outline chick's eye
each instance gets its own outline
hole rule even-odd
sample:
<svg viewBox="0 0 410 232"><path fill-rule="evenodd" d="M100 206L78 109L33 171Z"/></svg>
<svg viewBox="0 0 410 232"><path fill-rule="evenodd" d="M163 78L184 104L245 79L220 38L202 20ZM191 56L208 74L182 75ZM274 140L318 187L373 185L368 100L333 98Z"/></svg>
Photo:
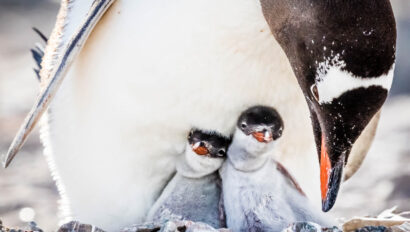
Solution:
<svg viewBox="0 0 410 232"><path fill-rule="evenodd" d="M246 123L242 123L241 126L242 129L244 129L248 126L247 125Z"/></svg>
<svg viewBox="0 0 410 232"><path fill-rule="evenodd" d="M225 155L225 150L219 150L218 153L218 155L223 156Z"/></svg>
<svg viewBox="0 0 410 232"><path fill-rule="evenodd" d="M318 103L319 100L319 94L318 89L316 85L317 84L313 84L310 89L312 94L314 98Z"/></svg>

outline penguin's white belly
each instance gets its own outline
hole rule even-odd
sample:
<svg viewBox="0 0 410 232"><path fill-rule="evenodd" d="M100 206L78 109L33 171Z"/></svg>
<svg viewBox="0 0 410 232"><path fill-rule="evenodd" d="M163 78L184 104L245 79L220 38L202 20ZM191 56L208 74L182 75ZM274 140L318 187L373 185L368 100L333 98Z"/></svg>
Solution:
<svg viewBox="0 0 410 232"><path fill-rule="evenodd" d="M264 104L276 107L284 119L285 129L277 149L280 159L297 178L309 176L310 182L301 181L302 188L312 197L319 197L317 161L308 111L304 98L284 53L274 39L262 14L258 0L118 0L111 8L97 26L70 71L51 107L48 132L43 135L47 155L52 158L51 166L57 168L55 174L63 196L68 198L72 217L87 223L92 223L110 231L141 221L173 171L176 157L183 152L186 136L191 127L217 130L226 134L231 133L239 113L251 105Z"/></svg>

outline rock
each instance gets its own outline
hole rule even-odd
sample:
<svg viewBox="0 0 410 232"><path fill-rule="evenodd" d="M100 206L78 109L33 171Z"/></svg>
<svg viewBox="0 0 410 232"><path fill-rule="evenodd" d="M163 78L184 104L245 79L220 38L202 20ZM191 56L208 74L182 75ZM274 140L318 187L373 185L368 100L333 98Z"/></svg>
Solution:
<svg viewBox="0 0 410 232"><path fill-rule="evenodd" d="M406 232L410 231L410 223L406 222L408 223L403 223L403 224L391 227L393 232Z"/></svg>
<svg viewBox="0 0 410 232"><path fill-rule="evenodd" d="M352 231L363 232L371 231L377 232L379 231L384 232L384 231L388 232L393 231L393 228L396 228L397 231L400 231L400 227L401 225L405 226L410 223L410 218L404 216L408 214L407 212L401 213L395 213L396 207L383 211L379 216L375 217L355 217L349 220L343 224L343 230L348 232ZM385 230L382 229L385 228ZM407 230L402 230L405 231Z"/></svg>
<svg viewBox="0 0 410 232"><path fill-rule="evenodd" d="M28 227L29 225L29 230L31 231L35 231L42 232L44 231L37 226L37 225L38 224L33 221L31 221L30 223L29 221Z"/></svg>
<svg viewBox="0 0 410 232"><path fill-rule="evenodd" d="M39 228L35 222L30 222L27 229L22 229L8 228L5 226L4 226L2 221L0 219L0 232L43 232L43 230Z"/></svg>
<svg viewBox="0 0 410 232"><path fill-rule="evenodd" d="M356 232L392 232L392 230L384 226L366 226L362 228L356 230Z"/></svg>
<svg viewBox="0 0 410 232"><path fill-rule="evenodd" d="M168 221L161 225L157 225L150 223L146 223L139 225L135 225L124 229L120 232L157 232L155 231L164 232L230 232L230 230L224 228L220 229L216 229L209 225L201 222L196 222L184 220L177 220L173 221Z"/></svg>
<svg viewBox="0 0 410 232"><path fill-rule="evenodd" d="M68 223L63 225L59 228L58 232L105 232L105 231L99 228L89 224L83 224L77 221L72 221Z"/></svg>
<svg viewBox="0 0 410 232"><path fill-rule="evenodd" d="M155 232L160 230L161 228L161 226L153 223L146 223L139 225L135 225L122 229L121 232L134 232L138 231L143 232Z"/></svg>
<svg viewBox="0 0 410 232"><path fill-rule="evenodd" d="M342 232L341 230L336 227L328 228L324 228L317 224L312 222L296 222L292 224L282 232Z"/></svg>
<svg viewBox="0 0 410 232"><path fill-rule="evenodd" d="M135 225L122 229L121 232L231 232L227 229L216 229L204 223L181 220L182 221L168 221L160 225L152 223L147 223ZM61 226L58 232L105 232L105 231L95 226L88 224L83 224L77 221L73 221L68 223Z"/></svg>

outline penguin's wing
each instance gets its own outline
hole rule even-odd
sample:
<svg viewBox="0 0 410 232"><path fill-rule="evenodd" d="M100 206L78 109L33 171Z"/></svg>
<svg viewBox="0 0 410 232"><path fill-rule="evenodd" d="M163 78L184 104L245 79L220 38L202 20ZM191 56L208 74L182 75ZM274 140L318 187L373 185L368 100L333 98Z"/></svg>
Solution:
<svg viewBox="0 0 410 232"><path fill-rule="evenodd" d="M14 139L4 159L4 166L7 167L23 145L32 130L43 114L47 109L54 96L61 84L69 67L81 50L89 35L104 13L115 0L62 0L60 10L57 17L57 21L50 37L48 41L44 56L41 65L40 75L41 83L40 93L24 122Z"/></svg>
<svg viewBox="0 0 410 232"><path fill-rule="evenodd" d="M282 164L278 162L274 162L276 163L276 167L277 171L278 171L285 177L289 184L295 188L301 195L306 196L306 195L300 186L294 178Z"/></svg>
<svg viewBox="0 0 410 232"><path fill-rule="evenodd" d="M67 49L66 49L69 42L74 39L75 35L83 27L88 13L91 13L91 7L101 1L87 0L61 0L60 9L58 13L56 22L48 41L42 63L43 68L40 71L42 86L45 86L50 78L54 70L58 68L58 63L62 61L59 58L63 56ZM82 40L85 42L86 38Z"/></svg>
<svg viewBox="0 0 410 232"><path fill-rule="evenodd" d="M380 117L381 111L379 111L372 119L355 143L351 152L347 163L344 172L344 181L348 180L352 176L355 174L362 164L374 139Z"/></svg>

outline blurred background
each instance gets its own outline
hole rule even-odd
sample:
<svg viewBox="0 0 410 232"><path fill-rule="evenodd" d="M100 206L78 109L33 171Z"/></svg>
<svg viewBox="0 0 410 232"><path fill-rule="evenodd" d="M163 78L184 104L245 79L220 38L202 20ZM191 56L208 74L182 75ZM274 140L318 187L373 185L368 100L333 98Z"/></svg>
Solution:
<svg viewBox="0 0 410 232"><path fill-rule="evenodd" d="M355 216L377 215L383 210L397 205L399 211L410 211L410 63L410 0L391 0L395 11L398 29L397 64L396 62L395 78L390 96L385 105L375 141L363 165L356 175L344 184L335 207L331 213L338 217L348 218ZM38 42L42 42L40 38L33 32L32 27L36 27L48 36L51 32L59 6L59 0L0 0L0 154L4 154L35 98L38 91L38 82L33 71L35 65L29 50ZM6 170L0 168L0 218L6 226L25 226L27 221L35 220L44 231L55 231L58 223L58 194L42 153L42 149L37 130L28 141L18 157L10 168Z"/></svg>

